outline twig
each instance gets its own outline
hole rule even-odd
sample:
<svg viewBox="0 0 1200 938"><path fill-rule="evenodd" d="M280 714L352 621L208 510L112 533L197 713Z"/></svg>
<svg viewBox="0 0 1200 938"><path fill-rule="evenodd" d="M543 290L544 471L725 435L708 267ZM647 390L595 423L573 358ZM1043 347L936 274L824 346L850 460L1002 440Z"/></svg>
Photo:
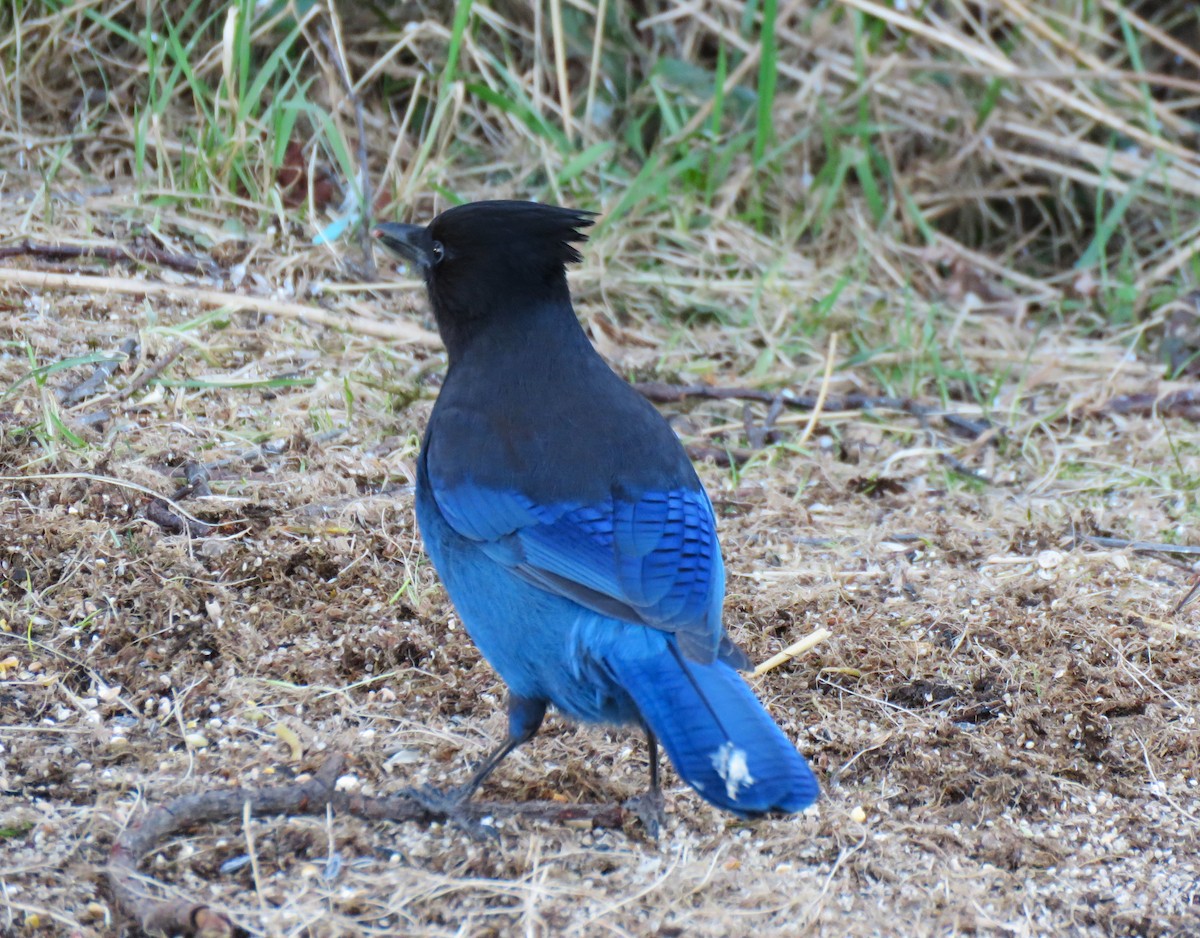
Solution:
<svg viewBox="0 0 1200 938"><path fill-rule="evenodd" d="M755 424L751 407L748 401L743 407L743 417L744 431L752 449L760 450L770 443L776 441L778 435L775 431L776 423L783 410L783 403L777 395L768 408L767 414L761 426Z"/></svg>
<svg viewBox="0 0 1200 938"><path fill-rule="evenodd" d="M834 330L829 337L825 366L821 385L819 389L816 401L811 411L809 419L797 441L797 445L803 446L811 436L828 395L828 390L836 356L838 333Z"/></svg>
<svg viewBox="0 0 1200 938"><path fill-rule="evenodd" d="M190 460L183 465L184 484L176 489L169 498L154 498L147 507L146 517L170 533L177 534L187 533L191 537L205 537L219 526L174 511L169 507L191 497L206 497L213 494L208 484L212 473L238 463L250 463L267 457L280 455L288 450L290 443L285 439L271 441L207 463ZM346 431L341 428L335 428L312 437L314 442L321 443L337 438Z"/></svg>
<svg viewBox="0 0 1200 938"><path fill-rule="evenodd" d="M776 422L783 411L784 406L782 401L777 395L769 407L763 426L764 434L764 442L773 442L776 436L775 429Z"/></svg>
<svg viewBox="0 0 1200 938"><path fill-rule="evenodd" d="M1193 581L1188 591L1172 610L1172 614L1178 614L1200 594L1200 575L1193 575Z"/></svg>
<svg viewBox="0 0 1200 938"><path fill-rule="evenodd" d="M182 517L171 510L166 500L159 498L154 498L148 504L145 513L147 519L157 524L169 533L176 534L187 534L191 537L206 537L215 526L191 517Z"/></svg>
<svg viewBox="0 0 1200 938"><path fill-rule="evenodd" d="M662 382L637 382L632 386L648 399L657 403L677 403L690 399L727 400L748 400L772 405L778 400L782 406L803 411L813 410L818 404L818 396L798 394L787 388L777 392L745 387L725 387L703 384L673 384ZM904 398L858 394L828 397L822 404L823 408L841 411L866 410L892 410L917 416L924 415L929 416L938 414L937 408Z"/></svg>
<svg viewBox="0 0 1200 938"><path fill-rule="evenodd" d="M72 405L96 393L112 376L121 363L131 359L138 346L138 337L130 337L123 341L119 350L122 357L115 357L96 362L93 372L88 378L72 389L64 393L63 404Z"/></svg>
<svg viewBox="0 0 1200 938"><path fill-rule="evenodd" d="M768 672L804 653L830 637L832 633L828 629L819 628L770 658L755 668L752 675L756 677Z"/></svg>
<svg viewBox="0 0 1200 938"><path fill-rule="evenodd" d="M439 812L404 794L376 797L336 790L346 760L337 754L326 761L310 780L277 787L210 791L181 797L161 807L152 808L140 822L124 831L113 846L105 873L116 901L146 932L224 938L246 933L223 911L185 898L163 900L146 895L140 885L144 880L138 869L143 858L175 834L201 824L228 822L247 814L262 816L325 814L328 809L371 820L435 822L451 819L447 813ZM456 810L477 822L489 817L519 817L556 822L590 822L593 828L621 828L627 814L620 805L574 805L540 801L514 804L487 802L469 803Z"/></svg>
<svg viewBox="0 0 1200 938"><path fill-rule="evenodd" d="M99 424L103 424L112 419L113 415L111 411L107 409L96 410L76 418L76 424L83 427L88 427Z"/></svg>
<svg viewBox="0 0 1200 938"><path fill-rule="evenodd" d="M277 456L287 451L289 444L288 439L276 439L265 443L260 446L249 448L233 455L209 462L204 465L204 469L209 473L215 472L237 463L250 463L268 456Z"/></svg>
<svg viewBox="0 0 1200 938"><path fill-rule="evenodd" d="M116 396L117 401L127 399L160 376L165 369L178 358L189 345L185 341L179 340L150 367L137 376L129 385Z"/></svg>
<svg viewBox="0 0 1200 938"><path fill-rule="evenodd" d="M118 392L107 394L90 404L95 406L103 402L124 401L141 390L147 385L159 377L166 368L189 346L184 340L179 340L150 367L137 374L127 387ZM113 411L107 409L91 411L76 418L78 425L89 426L106 422L113 418Z"/></svg>
<svg viewBox="0 0 1200 938"><path fill-rule="evenodd" d="M1200 546L1188 545L1177 545L1158 542L1151 542L1112 537L1081 534L1075 537L1076 543L1083 541L1101 547L1112 549L1121 549L1128 548L1140 553L1153 553L1186 555L1195 556L1200 555Z"/></svg>
<svg viewBox="0 0 1200 938"><path fill-rule="evenodd" d="M249 462L273 451L267 446L246 451L235 456L218 460L206 465L191 460L185 466L185 484L177 488L168 499L155 497L148 504L145 513L147 519L157 524L170 534L186 534L190 537L206 537L219 526L174 512L170 506L190 497L205 497L213 494L208 485L209 473L237 462ZM275 454L286 449L286 442L281 442Z"/></svg>
<svg viewBox="0 0 1200 938"><path fill-rule="evenodd" d="M948 430L955 435L972 440L976 440L994 428L991 422L985 419L978 419L950 413L942 415L942 420Z"/></svg>
<svg viewBox="0 0 1200 938"><path fill-rule="evenodd" d="M169 252L152 246L142 245L90 245L40 244L26 240L18 244L0 247L0 261L11 257L28 256L62 260L82 258L93 258L114 262L132 262L157 265L190 274L217 277L223 274L221 267L211 259Z"/></svg>
<svg viewBox="0 0 1200 938"><path fill-rule="evenodd" d="M994 485L996 481L981 472L968 466L956 457L949 453L941 452L938 458L953 471L968 478L989 485Z"/></svg>
<svg viewBox="0 0 1200 938"><path fill-rule="evenodd" d="M168 296L210 307L227 307L234 311L248 310L266 315L275 315L308 323L401 342L437 347L441 344L436 334L413 324L400 321L386 322L371 320L358 316L341 316L324 309L287 301L131 278L108 277L25 270L0 267L0 285L14 284L47 290L70 290L101 294L106 292L144 296Z"/></svg>
<svg viewBox="0 0 1200 938"><path fill-rule="evenodd" d="M47 197L54 201L65 201L77 205L82 205L92 198L112 195L115 191L112 185L98 185L79 190L64 189L60 190L49 190L44 186L34 189L28 189L20 191L9 191L5 193L6 203L14 205Z"/></svg>
<svg viewBox="0 0 1200 938"><path fill-rule="evenodd" d="M184 466L185 484L177 489L171 496L171 501L179 501L185 498L194 497L206 497L213 494L207 483L210 477L208 468L203 464L190 460Z"/></svg>
<svg viewBox="0 0 1200 938"><path fill-rule="evenodd" d="M936 450L939 460L949 467L953 471L987 485L993 484L993 480L977 470L970 467L942 447L937 430L933 427L929 418L929 409L924 409L916 412L916 416L922 428L926 433L930 448Z"/></svg>
<svg viewBox="0 0 1200 938"><path fill-rule="evenodd" d="M722 467L733 467L743 465L756 455L755 451L737 448L727 449L709 445L699 444L686 444L685 449L690 459L701 462L709 460Z"/></svg>
<svg viewBox="0 0 1200 938"><path fill-rule="evenodd" d="M1151 416L1156 414L1160 416L1178 416L1193 422L1200 422L1200 388L1186 388L1161 395L1153 393L1143 393L1117 396L1111 399L1103 410L1110 413L1126 415Z"/></svg>
<svg viewBox="0 0 1200 938"><path fill-rule="evenodd" d="M171 533L178 534L186 533L190 537L205 537L218 526L189 517L184 517L171 510L170 505L175 505L185 499L193 497L206 497L213 494L207 483L210 477L208 466L190 459L184 466L185 483L174 491L169 499L155 499L147 506L146 517Z"/></svg>
<svg viewBox="0 0 1200 938"><path fill-rule="evenodd" d="M647 399L657 403L679 403L689 399L724 400L744 400L783 406L796 410L809 411L818 408L840 411L891 410L926 419L939 418L954 435L977 439L990 430L1000 430L990 442L995 446L1003 431L987 421L952 413L941 413L939 408L905 398L852 394L820 400L820 395L799 395L788 389L776 392L753 388L716 386L704 384L673 384L662 382L640 382L633 385ZM1122 395L1113 398L1098 412L1102 414L1177 416L1195 422L1200 422L1200 387L1176 390L1165 394L1145 393Z"/></svg>
<svg viewBox="0 0 1200 938"><path fill-rule="evenodd" d="M766 444L766 429L757 427L754 422L751 404L747 401L743 405L742 412L744 433L752 449L762 449Z"/></svg>
<svg viewBox="0 0 1200 938"><path fill-rule="evenodd" d="M812 400L815 404L815 399L799 397L786 390L778 395L772 392L752 388L724 387L702 384L679 385L662 382L638 382L633 385L635 389L649 400L658 403L678 403L690 398L718 400L748 400L771 404L777 397L792 406L807 410L805 402Z"/></svg>

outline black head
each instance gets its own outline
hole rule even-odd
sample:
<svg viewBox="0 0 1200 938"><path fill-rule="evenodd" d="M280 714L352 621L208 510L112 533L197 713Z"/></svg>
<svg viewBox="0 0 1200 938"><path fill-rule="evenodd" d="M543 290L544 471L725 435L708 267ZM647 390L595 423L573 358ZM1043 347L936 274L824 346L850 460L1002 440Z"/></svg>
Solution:
<svg viewBox="0 0 1200 938"><path fill-rule="evenodd" d="M587 240L581 229L593 224L593 213L522 201L482 201L454 207L437 216L428 226L389 223L377 224L374 233L385 246L412 262L424 277L439 329L453 356L455 343L490 321L515 318L547 304L564 304L570 310L564 266L582 259L574 244Z"/></svg>

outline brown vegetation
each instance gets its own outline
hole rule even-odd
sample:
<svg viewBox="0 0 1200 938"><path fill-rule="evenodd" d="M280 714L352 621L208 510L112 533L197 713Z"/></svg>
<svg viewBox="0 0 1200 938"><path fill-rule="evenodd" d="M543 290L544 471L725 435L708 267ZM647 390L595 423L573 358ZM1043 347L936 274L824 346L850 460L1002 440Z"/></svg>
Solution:
<svg viewBox="0 0 1200 938"><path fill-rule="evenodd" d="M773 48L734 2L618 5L597 44L604 81L590 86L589 4L553 4L535 20L518 4L477 5L453 74L440 74L455 34L446 10L412 8L412 26L306 12L295 49L324 125L300 121L277 148L268 107L235 121L238 60L219 20L191 27L190 63L213 97L204 111L187 82L155 113L145 88L171 71L105 24L163 27L164 11L86 1L64 16L27 3L2 14L0 261L0 934L134 935L102 876L115 841L154 807L186 794L301 782L336 752L348 755L340 788L366 796L455 779L503 733L502 689L462 632L421 549L412 514L412 463L442 367L416 283L372 270L354 238L312 246L342 204L326 188L368 165L373 203L420 219L449 191L468 198L532 195L598 209L606 216L572 283L595 343L632 380L737 392L657 395L695 453L716 504L729 572L727 623L757 662L821 627L832 637L753 681L824 782L825 797L803 817L744 825L720 815L668 778L670 823L656 844L638 830L503 817L498 843L477 843L441 823L371 821L345 814L236 819L183 833L146 858L143 893L222 909L255 935L1187 935L1200 933L1200 635L1194 606L1172 611L1192 584L1200 470L1194 359L1199 348L1193 265L1200 220L1195 126L1200 76L1193 5L966 3L779 3ZM486 799L601 804L637 793L645 779L644 752L634 735L552 721L487 784ZM779 64L767 153L756 163L753 94L765 49ZM722 121L712 129L713 88L669 59L718 74L723 44L729 72ZM284 27L277 20L251 32L260 69ZM571 157L611 139L614 148L570 175Z"/></svg>

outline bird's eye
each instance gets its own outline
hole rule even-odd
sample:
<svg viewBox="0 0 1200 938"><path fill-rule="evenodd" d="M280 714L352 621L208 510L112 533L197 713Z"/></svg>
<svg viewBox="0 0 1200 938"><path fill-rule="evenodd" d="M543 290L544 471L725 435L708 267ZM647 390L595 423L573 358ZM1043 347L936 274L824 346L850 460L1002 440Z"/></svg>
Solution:
<svg viewBox="0 0 1200 938"><path fill-rule="evenodd" d="M433 241L431 248L431 252L435 263L439 263L443 259L445 251L441 242Z"/></svg>

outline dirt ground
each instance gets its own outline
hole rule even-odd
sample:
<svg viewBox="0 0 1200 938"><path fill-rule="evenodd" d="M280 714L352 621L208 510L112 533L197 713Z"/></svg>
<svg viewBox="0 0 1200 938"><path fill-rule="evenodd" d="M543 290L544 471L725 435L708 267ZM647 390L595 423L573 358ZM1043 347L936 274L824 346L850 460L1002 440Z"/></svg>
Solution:
<svg viewBox="0 0 1200 938"><path fill-rule="evenodd" d="M1195 606L1173 615L1190 577L1166 556L1098 546L1082 535L1192 542L1199 432L1187 421L1101 413L1097 402L1146 385L1147 368L1113 348L1009 323L1002 342L972 347L993 362L1006 346L1018 362L1003 438L934 444L909 413L826 412L804 445L773 445L735 471L707 462L702 471L716 504L729 574L727 623L756 661L824 626L833 637L754 682L773 713L816 768L825 794L803 817L743 824L718 814L668 774L669 822L657 843L632 825L622 832L507 819L496 843L473 843L454 827L366 822L347 817L264 819L198 829L147 859L145 889L215 903L259 935L981 935L1180 936L1200 934L1200 821L1198 817L1200 666ZM439 353L245 314L212 315L182 304L32 291L3 293L0 425L0 933L7 935L130 935L100 875L115 837L153 805L190 792L276 783L315 769L331 750L350 753L347 783L371 794L456 778L503 735L502 687L465 637L420 546L412 513L412 464L441 370ZM645 752L635 735L554 720L494 776L485 798L602 801L629 797L645 784ZM605 341L605 350L628 375L678 377L709 342L715 384L736 384L747 356L715 327L679 343ZM208 464L212 494L182 504L213 527L190 537L156 523L149 493L173 493L189 461ZM31 367L119 347L131 335L142 344L97 396L69 405L60 396L93 373L91 362L18 383ZM745 446L740 402L665 405L687 439ZM173 351L178 356L145 388L137 378ZM986 482L947 467L945 452L972 464ZM849 391L862 376L847 368L830 391ZM811 392L819 360L792 378ZM783 436L795 444L806 413ZM589 292L584 317L601 308Z"/></svg>

